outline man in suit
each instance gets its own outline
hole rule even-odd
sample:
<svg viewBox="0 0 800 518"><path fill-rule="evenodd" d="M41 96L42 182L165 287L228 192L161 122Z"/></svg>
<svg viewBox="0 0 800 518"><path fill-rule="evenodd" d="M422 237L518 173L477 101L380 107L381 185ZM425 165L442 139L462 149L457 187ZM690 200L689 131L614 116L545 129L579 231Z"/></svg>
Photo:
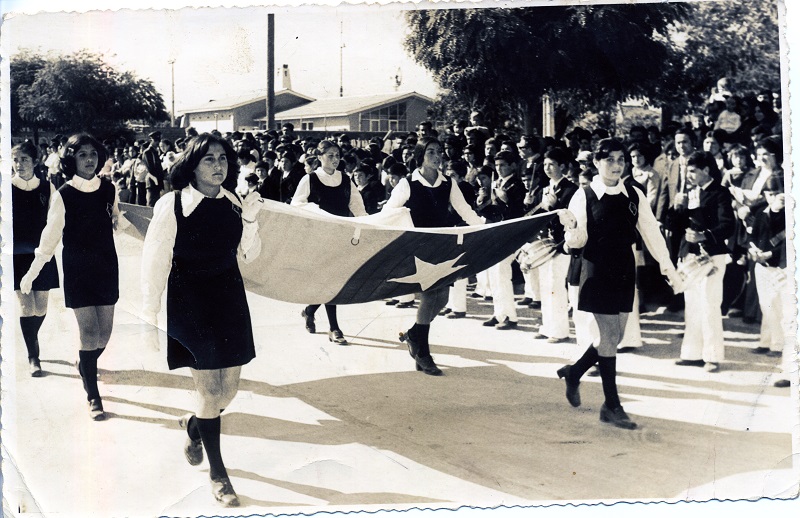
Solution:
<svg viewBox="0 0 800 518"><path fill-rule="evenodd" d="M150 141L149 145L142 154L142 161L146 167L148 172L146 179L146 199L148 207L153 207L160 197L160 193L164 188L164 172L162 166L160 152L160 143L162 135L160 131L156 131L149 134Z"/></svg>
<svg viewBox="0 0 800 518"><path fill-rule="evenodd" d="M681 262L691 261L693 256L698 257L707 254L713 263L714 269L711 274L688 284L685 293L685 331L681 349L681 358L675 364L685 366L704 366L707 372L717 372L724 357L723 332L721 308L724 273L728 251L725 240L732 236L735 229L734 217L729 190L721 186L721 176L713 156L709 152L697 151L686 158L686 178L688 185L685 208L681 219L674 221L675 228L684 227L679 254Z"/></svg>

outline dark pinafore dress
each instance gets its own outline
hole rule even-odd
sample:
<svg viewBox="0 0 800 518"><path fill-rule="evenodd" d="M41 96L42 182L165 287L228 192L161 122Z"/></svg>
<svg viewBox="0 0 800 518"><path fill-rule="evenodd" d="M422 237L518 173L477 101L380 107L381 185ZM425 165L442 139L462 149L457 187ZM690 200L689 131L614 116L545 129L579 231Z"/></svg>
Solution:
<svg viewBox="0 0 800 518"><path fill-rule="evenodd" d="M309 187L310 193L307 200L312 203L316 203L321 209L331 214L344 217L352 216L349 206L352 186L346 175L342 174L342 180L339 186L331 187L324 185L319 178L317 172L309 174Z"/></svg>
<svg viewBox="0 0 800 518"><path fill-rule="evenodd" d="M410 195L405 205L409 209L415 228L448 227L451 220L450 209L451 180L446 177L438 187L427 187L417 181L409 181Z"/></svg>
<svg viewBox="0 0 800 518"><path fill-rule="evenodd" d="M578 309L587 312L602 314L616 314L632 311L635 285L635 260L632 248L637 236L636 224L638 220L638 196L632 188L625 186L628 197L621 193L613 195L605 194L600 200L590 186L585 188L588 239L583 249L580 274L580 287Z"/></svg>
<svg viewBox="0 0 800 518"><path fill-rule="evenodd" d="M115 197L115 186L109 182L101 181L99 189L89 193L80 191L68 183L63 185L59 190L65 209L65 224L63 234L63 251L62 255L65 303L66 307L75 308L116 304L119 298L119 274L118 261L113 236L113 224L112 220Z"/></svg>
<svg viewBox="0 0 800 518"><path fill-rule="evenodd" d="M40 179L39 186L31 191L26 191L12 185L13 246L14 290L19 290L22 277L27 273L35 257L34 252L39 243L42 232L45 226L50 199L50 183ZM32 282L32 291L47 291L59 287L59 281L56 263L54 257L45 264L37 278Z"/></svg>
<svg viewBox="0 0 800 518"><path fill-rule="evenodd" d="M187 218L183 214L180 192L175 192L174 210L177 228L167 294L168 365L170 369L189 367L200 370L219 369L245 365L256 356L250 315L242 278L238 267L237 252L242 234L241 210L227 198L204 198Z"/></svg>

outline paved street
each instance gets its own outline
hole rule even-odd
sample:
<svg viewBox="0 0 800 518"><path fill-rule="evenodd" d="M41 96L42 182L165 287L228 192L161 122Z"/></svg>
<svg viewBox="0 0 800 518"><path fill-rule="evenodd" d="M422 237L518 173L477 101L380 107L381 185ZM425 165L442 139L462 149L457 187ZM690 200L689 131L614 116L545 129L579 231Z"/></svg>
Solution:
<svg viewBox="0 0 800 518"><path fill-rule="evenodd" d="M643 316L644 348L618 357L620 396L627 412L640 426L636 431L619 430L597 421L602 395L599 378L585 378L581 386L583 406L575 410L567 402L555 369L581 354L575 343L552 345L533 338L539 311L522 309L519 330L499 331L481 326L492 310L488 302L471 300L467 320L436 319L431 332L432 353L446 374L438 379L420 374L396 335L413 323L414 310L389 307L382 302L340 307L339 320L351 346L336 346L327 341L325 312L317 312L317 335L308 335L299 316L301 307L248 294L257 343L257 358L243 369L240 393L223 415L222 452L243 507L234 514L311 513L320 509L452 508L464 505L484 507L570 501L754 499L762 496L786 498L797 492L798 459L790 453L798 448L797 386L783 390L771 386L779 371L776 359L751 354L759 329L726 319L726 360L720 373L673 365L679 353L682 315L653 312ZM62 291L53 292L41 335L43 379L30 378L19 331L13 344L5 327L3 345L4 503L7 510L63 516L200 515L228 514L210 496L206 462L194 468L183 459L184 433L176 419L194 407L189 370L168 371L164 351L146 348L139 319L139 241L125 234L117 237L123 291L109 348L100 360L100 389L109 420L90 422L81 382L72 362L77 358L77 326L71 311L64 311Z"/></svg>

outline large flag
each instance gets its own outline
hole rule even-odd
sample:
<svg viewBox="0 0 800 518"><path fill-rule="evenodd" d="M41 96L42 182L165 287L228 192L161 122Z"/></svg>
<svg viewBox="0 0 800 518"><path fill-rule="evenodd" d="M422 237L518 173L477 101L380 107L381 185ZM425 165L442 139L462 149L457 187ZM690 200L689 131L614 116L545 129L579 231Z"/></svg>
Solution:
<svg viewBox="0 0 800 518"><path fill-rule="evenodd" d="M248 264L239 264L248 290L273 299L302 304L354 304L394 297L440 287L485 270L513 253L527 242L532 241L556 214L549 213L488 225L424 229L412 227L408 210L404 208L391 212L356 218L345 218L265 200L258 217L262 249L260 257ZM132 224L125 231L143 239L152 215L152 208L120 203L120 209Z"/></svg>

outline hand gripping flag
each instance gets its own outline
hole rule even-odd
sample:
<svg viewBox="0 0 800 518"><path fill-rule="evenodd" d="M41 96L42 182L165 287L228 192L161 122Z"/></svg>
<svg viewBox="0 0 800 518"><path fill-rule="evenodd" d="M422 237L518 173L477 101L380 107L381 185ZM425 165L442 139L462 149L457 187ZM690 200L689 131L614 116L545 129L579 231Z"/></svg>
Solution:
<svg viewBox="0 0 800 518"><path fill-rule="evenodd" d="M249 264L239 264L248 290L273 299L301 304L354 304L395 297L441 287L482 271L514 253L525 243L533 240L556 214L548 213L488 225L439 228L412 228L409 211L405 208L364 217L344 218L264 199L258 218L262 249L260 257ZM152 215L152 208L120 203L120 209L131 223L125 231L143 239Z"/></svg>

